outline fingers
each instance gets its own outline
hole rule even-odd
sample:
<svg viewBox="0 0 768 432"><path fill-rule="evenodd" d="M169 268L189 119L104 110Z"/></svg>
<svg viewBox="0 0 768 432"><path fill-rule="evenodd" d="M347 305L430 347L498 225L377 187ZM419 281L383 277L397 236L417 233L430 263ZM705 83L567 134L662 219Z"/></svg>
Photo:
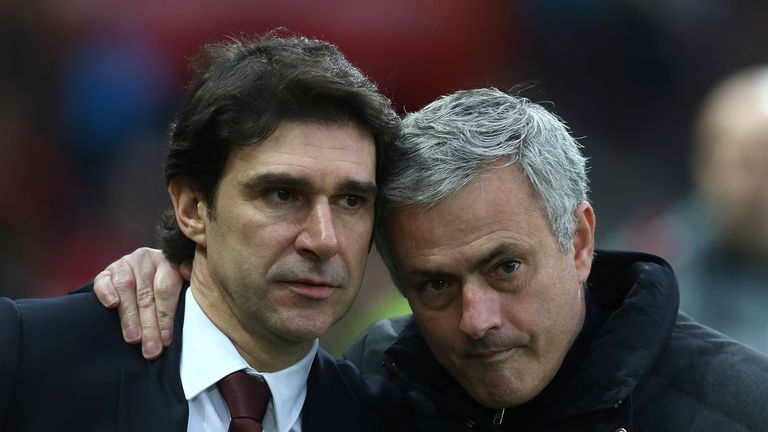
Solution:
<svg viewBox="0 0 768 432"><path fill-rule="evenodd" d="M108 267L94 279L94 290L99 300L104 306L118 309L124 339L131 344L141 342L143 356L150 360L159 356L165 346L171 343L173 328L173 321L183 281L181 271L189 277L192 265L184 265L181 270L168 262L159 249L141 248L123 257Z"/></svg>
<svg viewBox="0 0 768 432"><path fill-rule="evenodd" d="M118 298L118 312L120 319L123 336L126 342L133 344L138 343L141 339L141 328L136 303L136 280L134 276L134 271L129 261L129 256L125 256L120 259L108 267L105 271L111 275L110 282ZM95 282L94 290L97 290L96 282L100 282L100 274Z"/></svg>
<svg viewBox="0 0 768 432"><path fill-rule="evenodd" d="M119 303L119 297L116 289L112 282L112 271L111 266L101 272L95 277L94 282L93 289L98 299L102 305L110 309L117 307Z"/></svg>
<svg viewBox="0 0 768 432"><path fill-rule="evenodd" d="M188 281L191 280L192 267L192 263L190 261L186 261L179 266L179 271L181 275L184 279Z"/></svg>
<svg viewBox="0 0 768 432"><path fill-rule="evenodd" d="M136 283L136 290L135 294L138 318L140 322L142 353L146 359L153 359L159 356L162 351L162 344L155 303L154 284L158 263L164 259L161 252L154 249L142 248L129 255L133 261L133 267L135 271Z"/></svg>
<svg viewBox="0 0 768 432"><path fill-rule="evenodd" d="M183 278L178 269L166 260L162 260L158 265L154 280L155 303L157 320L159 325L161 339L164 346L168 346L171 341L173 333L173 322L183 282Z"/></svg>

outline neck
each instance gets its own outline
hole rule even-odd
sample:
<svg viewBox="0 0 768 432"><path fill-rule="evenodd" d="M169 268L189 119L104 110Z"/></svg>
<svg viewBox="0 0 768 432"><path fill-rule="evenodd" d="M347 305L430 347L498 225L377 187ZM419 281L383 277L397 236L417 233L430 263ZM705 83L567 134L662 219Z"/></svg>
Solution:
<svg viewBox="0 0 768 432"><path fill-rule="evenodd" d="M260 372L272 372L284 369L294 364L306 356L312 346L312 341L297 342L283 338L271 332L248 311L247 307L237 303L226 290L216 283L209 270L205 252L200 253L199 248L194 257L191 279L192 294L204 313L230 340L249 365Z"/></svg>

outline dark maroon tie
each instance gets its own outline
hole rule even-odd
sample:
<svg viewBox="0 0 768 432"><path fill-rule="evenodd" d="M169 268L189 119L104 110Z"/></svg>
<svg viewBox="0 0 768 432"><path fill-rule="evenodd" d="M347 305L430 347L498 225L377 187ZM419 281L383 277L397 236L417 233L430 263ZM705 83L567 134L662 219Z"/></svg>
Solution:
<svg viewBox="0 0 768 432"><path fill-rule="evenodd" d="M224 377L218 383L218 387L229 408L231 419L227 432L261 432L263 420L271 394L267 383L258 377L247 374L244 370L239 370Z"/></svg>

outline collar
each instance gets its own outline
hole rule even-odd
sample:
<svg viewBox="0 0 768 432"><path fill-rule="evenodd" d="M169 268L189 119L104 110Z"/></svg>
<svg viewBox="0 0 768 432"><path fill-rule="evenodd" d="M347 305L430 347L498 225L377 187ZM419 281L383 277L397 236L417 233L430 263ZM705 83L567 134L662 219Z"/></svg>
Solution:
<svg viewBox="0 0 768 432"><path fill-rule="evenodd" d="M269 386L273 397L267 411L274 410L277 430L288 430L296 421L301 413L306 396L307 380L313 360L317 352L319 343L316 339L306 356L286 369L274 372L260 372L253 368L246 362L226 335L220 331L202 310L192 294L192 288L186 291L186 312L184 318L182 333L182 347L180 367L181 381L185 396L188 401L215 384L223 377L238 370L245 369L247 373L263 377Z"/></svg>
<svg viewBox="0 0 768 432"><path fill-rule="evenodd" d="M591 272L587 282L595 303L611 313L606 322L593 341L578 373L571 382L568 392L564 392L562 400L571 402L570 406L562 408L562 416L582 413L612 406L617 407L627 399L638 384L654 365L667 345L678 316L679 296L677 282L672 269L668 263L660 257L643 253L598 251L595 255Z"/></svg>
<svg viewBox="0 0 768 432"><path fill-rule="evenodd" d="M609 316L600 318L596 333L590 336L578 363L563 391L556 396L550 407L554 406L547 418L553 419L618 405L632 392L639 381L655 363L666 345L677 317L679 299L676 280L670 267L662 258L640 253L598 251L587 283L596 309L606 310ZM412 319L385 354L391 373L445 406L478 418L488 418L488 410L474 401L432 355Z"/></svg>

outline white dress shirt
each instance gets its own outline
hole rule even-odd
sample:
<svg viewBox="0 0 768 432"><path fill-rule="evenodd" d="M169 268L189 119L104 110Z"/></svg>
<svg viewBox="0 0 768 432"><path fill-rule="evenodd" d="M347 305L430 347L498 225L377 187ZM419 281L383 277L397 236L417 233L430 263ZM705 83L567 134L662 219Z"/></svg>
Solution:
<svg viewBox="0 0 768 432"><path fill-rule="evenodd" d="M301 412L306 397L307 387L306 383L312 363L318 348L318 340L315 340L309 353L302 360L287 368L276 372L262 373L249 366L229 339L215 326L198 305L192 293L192 288L186 291L184 322L182 332L182 347L180 368L181 382L189 407L188 432L227 432L230 419L229 411L216 385L219 380L229 374L238 370L245 369L247 373L263 377L269 386L272 396L263 423L263 432L301 432Z"/></svg>

